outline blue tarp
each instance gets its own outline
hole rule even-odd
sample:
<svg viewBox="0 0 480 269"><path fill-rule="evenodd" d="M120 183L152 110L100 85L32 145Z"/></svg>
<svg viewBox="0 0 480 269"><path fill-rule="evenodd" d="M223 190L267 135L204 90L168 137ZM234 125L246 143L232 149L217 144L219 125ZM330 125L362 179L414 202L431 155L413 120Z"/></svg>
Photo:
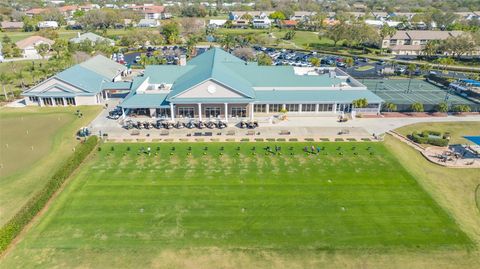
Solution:
<svg viewBox="0 0 480 269"><path fill-rule="evenodd" d="M475 144L480 145L480 136L464 136L464 138L474 143Z"/></svg>

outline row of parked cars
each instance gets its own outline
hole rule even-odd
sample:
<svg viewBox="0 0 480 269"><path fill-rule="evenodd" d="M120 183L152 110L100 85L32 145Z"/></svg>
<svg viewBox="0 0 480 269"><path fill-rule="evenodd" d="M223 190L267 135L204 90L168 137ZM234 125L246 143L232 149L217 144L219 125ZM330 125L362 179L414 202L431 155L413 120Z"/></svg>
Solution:
<svg viewBox="0 0 480 269"><path fill-rule="evenodd" d="M331 55L321 55L314 52L304 52L284 49L266 48L267 47L253 46L254 50L258 53L258 52L262 52L266 54L272 58L274 65L286 65L304 67L312 67L311 60L313 58L319 58L321 66L336 66L341 68L345 68L347 64L344 57ZM358 65L362 62L368 62L367 58L354 57L354 65Z"/></svg>

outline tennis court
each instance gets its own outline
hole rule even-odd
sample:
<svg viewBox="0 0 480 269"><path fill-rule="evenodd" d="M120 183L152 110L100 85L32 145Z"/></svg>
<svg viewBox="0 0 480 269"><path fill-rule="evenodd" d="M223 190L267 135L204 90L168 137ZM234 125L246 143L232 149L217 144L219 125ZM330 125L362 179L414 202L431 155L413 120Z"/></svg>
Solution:
<svg viewBox="0 0 480 269"><path fill-rule="evenodd" d="M409 79L395 79L391 80L387 79L363 79L361 82L386 102L394 103L398 106L398 110L408 110L410 105L417 102L422 103L426 111L433 110L434 106L442 102L447 101L449 105L465 104L470 105L473 111L479 110L479 105L451 91L450 92L425 81L417 79L412 79L410 82Z"/></svg>

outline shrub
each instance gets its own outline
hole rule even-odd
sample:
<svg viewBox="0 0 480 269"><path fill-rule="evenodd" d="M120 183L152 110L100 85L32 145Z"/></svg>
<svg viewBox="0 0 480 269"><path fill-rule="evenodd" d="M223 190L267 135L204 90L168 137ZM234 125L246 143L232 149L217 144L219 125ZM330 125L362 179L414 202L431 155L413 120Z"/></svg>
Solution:
<svg viewBox="0 0 480 269"><path fill-rule="evenodd" d="M244 142L248 142L251 140L248 138L243 138L239 141Z"/></svg>
<svg viewBox="0 0 480 269"><path fill-rule="evenodd" d="M255 141L258 142L262 142L265 140L262 138L255 138Z"/></svg>
<svg viewBox="0 0 480 269"><path fill-rule="evenodd" d="M281 142L285 142L287 140L284 138L279 138L275 141Z"/></svg>
<svg viewBox="0 0 480 269"><path fill-rule="evenodd" d="M424 131L421 133L413 132L409 137L411 140L417 143L422 144L428 144L436 146L440 146L443 147L448 146L449 141L450 140L444 137L446 136L442 136L440 132L434 131ZM430 137L432 136L437 136L435 137Z"/></svg>
<svg viewBox="0 0 480 269"><path fill-rule="evenodd" d="M267 138L266 141L273 142L275 142L275 138Z"/></svg>
<svg viewBox="0 0 480 269"><path fill-rule="evenodd" d="M85 159L92 151L98 143L98 136L91 136L77 147L74 153L64 162L47 182L43 188L27 201L27 202L0 230L0 253L3 252L12 241L45 205L52 196L61 186L64 182L72 173Z"/></svg>
<svg viewBox="0 0 480 269"><path fill-rule="evenodd" d="M344 139L342 138L335 138L335 141L339 142L340 141L344 141Z"/></svg>
<svg viewBox="0 0 480 269"><path fill-rule="evenodd" d="M290 138L289 141L292 142L296 142L299 140L296 138Z"/></svg>
<svg viewBox="0 0 480 269"><path fill-rule="evenodd" d="M304 140L309 142L313 142L314 140L314 138L305 138Z"/></svg>

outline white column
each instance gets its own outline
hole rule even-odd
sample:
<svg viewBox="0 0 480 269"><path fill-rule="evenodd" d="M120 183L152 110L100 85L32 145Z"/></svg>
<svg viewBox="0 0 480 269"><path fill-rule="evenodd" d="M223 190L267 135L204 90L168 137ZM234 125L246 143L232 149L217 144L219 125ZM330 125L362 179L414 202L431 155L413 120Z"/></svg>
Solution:
<svg viewBox="0 0 480 269"><path fill-rule="evenodd" d="M63 106L67 106L66 102L66 98L62 98L63 102Z"/></svg>
<svg viewBox="0 0 480 269"><path fill-rule="evenodd" d="M336 113L336 109L337 105L335 102L333 105L333 113Z"/></svg>
<svg viewBox="0 0 480 269"><path fill-rule="evenodd" d="M270 113L269 108L269 104L266 104L266 113Z"/></svg>
<svg viewBox="0 0 480 269"><path fill-rule="evenodd" d="M201 103L198 103L199 118L199 121L202 121L202 110Z"/></svg>
<svg viewBox="0 0 480 269"><path fill-rule="evenodd" d="M302 104L299 104L299 113L302 113Z"/></svg>
<svg viewBox="0 0 480 269"><path fill-rule="evenodd" d="M319 111L319 104L316 104L315 107L315 112L318 113Z"/></svg>
<svg viewBox="0 0 480 269"><path fill-rule="evenodd" d="M254 104L252 103L250 103L250 120L253 121L254 119Z"/></svg>
<svg viewBox="0 0 480 269"><path fill-rule="evenodd" d="M126 117L125 110L122 106L122 118L125 119Z"/></svg>
<svg viewBox="0 0 480 269"><path fill-rule="evenodd" d="M171 120L174 121L175 119L175 114L174 107L173 103L170 103L171 115Z"/></svg>
<svg viewBox="0 0 480 269"><path fill-rule="evenodd" d="M43 98L42 97L38 97L39 106L42 107L44 106Z"/></svg>
<svg viewBox="0 0 480 269"><path fill-rule="evenodd" d="M224 114L225 112L225 121L228 122L228 103L224 103L224 107L225 111Z"/></svg>

